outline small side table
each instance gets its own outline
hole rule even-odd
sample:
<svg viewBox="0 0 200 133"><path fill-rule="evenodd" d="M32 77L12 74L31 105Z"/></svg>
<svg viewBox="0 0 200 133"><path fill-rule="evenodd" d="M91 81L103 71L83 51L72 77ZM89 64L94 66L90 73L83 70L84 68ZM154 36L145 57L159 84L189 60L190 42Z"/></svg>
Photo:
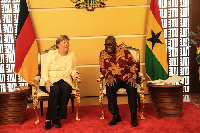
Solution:
<svg viewBox="0 0 200 133"><path fill-rule="evenodd" d="M28 97L30 94L30 88L28 87L15 87L14 91L12 92L0 92L0 101L1 99L0 106L0 125L9 124L22 124L23 122L24 116L26 109L27 105Z"/></svg>
<svg viewBox="0 0 200 133"><path fill-rule="evenodd" d="M158 85L148 84L147 86L149 91L151 100L155 110L157 117L157 118L168 117L182 117L183 98L183 85Z"/></svg>

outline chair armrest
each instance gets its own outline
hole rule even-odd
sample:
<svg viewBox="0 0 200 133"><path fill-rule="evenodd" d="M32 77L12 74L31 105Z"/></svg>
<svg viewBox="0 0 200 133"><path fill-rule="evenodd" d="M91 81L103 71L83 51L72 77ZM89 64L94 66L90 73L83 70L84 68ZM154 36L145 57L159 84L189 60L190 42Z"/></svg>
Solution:
<svg viewBox="0 0 200 133"><path fill-rule="evenodd" d="M106 76L100 75L101 76L97 78L97 82L98 82L102 81L105 77Z"/></svg>
<svg viewBox="0 0 200 133"><path fill-rule="evenodd" d="M36 86L34 87L38 87L39 86L40 76L36 76L31 83L31 85Z"/></svg>
<svg viewBox="0 0 200 133"><path fill-rule="evenodd" d="M143 83L145 80L145 79L144 75L140 72L138 74L139 81L137 85L136 83L137 92L138 92L140 96L140 101L142 109L141 107L140 112L140 116L143 121L145 118L143 115L144 104L145 102L144 91L144 87Z"/></svg>
<svg viewBox="0 0 200 133"><path fill-rule="evenodd" d="M81 79L80 78L76 78L75 81L75 86L76 94L74 95L79 96L80 96L79 91L79 85L77 84L81 83Z"/></svg>
<svg viewBox="0 0 200 133"><path fill-rule="evenodd" d="M104 119L105 111L104 112L103 101L104 93L103 92L104 88L103 87L103 79L106 78L102 75L99 75L101 76L97 78L97 82L101 83L100 84L100 88L99 97L99 102L101 106L102 110L102 115L100 119Z"/></svg>
<svg viewBox="0 0 200 133"><path fill-rule="evenodd" d="M145 80L145 79L144 75L140 72L138 74L138 81L139 81L136 85L137 91L143 93L144 93L144 88L143 83Z"/></svg>
<svg viewBox="0 0 200 133"><path fill-rule="evenodd" d="M143 83L145 80L145 79L144 75L140 72L138 74L140 78L140 83L142 86L143 88Z"/></svg>
<svg viewBox="0 0 200 133"><path fill-rule="evenodd" d="M34 102L37 101L37 91L39 88L40 76L36 76L33 80L30 85L32 86L32 97Z"/></svg>
<svg viewBox="0 0 200 133"><path fill-rule="evenodd" d="M37 76L33 79L39 81L41 77L39 76Z"/></svg>
<svg viewBox="0 0 200 133"><path fill-rule="evenodd" d="M80 103L80 96L79 89L79 85L77 84L81 83L81 79L77 78L75 80L75 91L76 89L75 93L76 101L77 99Z"/></svg>
<svg viewBox="0 0 200 133"><path fill-rule="evenodd" d="M80 121L78 114L78 112L80 104L80 98L79 85L77 84L81 83L81 79L77 78L75 80L75 98L77 103L76 114L76 120L79 121Z"/></svg>
<svg viewBox="0 0 200 133"><path fill-rule="evenodd" d="M145 80L143 73L139 72L138 71L138 75L141 79L142 77L143 83Z"/></svg>
<svg viewBox="0 0 200 133"><path fill-rule="evenodd" d="M76 77L75 82L80 83L81 83L81 79L77 78Z"/></svg>

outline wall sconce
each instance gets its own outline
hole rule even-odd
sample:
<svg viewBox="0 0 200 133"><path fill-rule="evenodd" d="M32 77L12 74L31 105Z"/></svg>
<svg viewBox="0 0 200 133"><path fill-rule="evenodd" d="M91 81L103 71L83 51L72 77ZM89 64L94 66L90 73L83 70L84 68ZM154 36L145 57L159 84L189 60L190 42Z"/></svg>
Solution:
<svg viewBox="0 0 200 133"><path fill-rule="evenodd" d="M76 3L75 7L78 9L82 8L86 8L88 12L89 11L94 11L95 8L100 7L100 8L105 7L106 4L103 2L106 0L83 0L85 1L81 0L70 0L71 2Z"/></svg>

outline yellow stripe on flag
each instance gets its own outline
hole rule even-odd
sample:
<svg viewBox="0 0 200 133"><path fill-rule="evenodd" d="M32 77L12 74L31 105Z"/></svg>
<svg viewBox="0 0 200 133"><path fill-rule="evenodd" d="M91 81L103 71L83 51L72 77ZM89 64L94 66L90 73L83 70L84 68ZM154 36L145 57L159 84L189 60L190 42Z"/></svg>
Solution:
<svg viewBox="0 0 200 133"><path fill-rule="evenodd" d="M38 56L38 49L36 40L35 40L31 47L26 56L19 72L20 73L16 73L18 74L25 80L29 83L31 83L34 78L35 78L38 73L38 58L34 58Z"/></svg>
<svg viewBox="0 0 200 133"><path fill-rule="evenodd" d="M160 32L161 31L162 31L159 37L160 41L164 44L156 43L153 49L152 51L152 42L148 41L146 43L148 46L150 48L157 59L163 67L166 72L168 73L167 55L166 52L161 53L161 51L166 51L166 46L164 37L164 33L162 29L154 17L151 11L149 13L148 22L147 29L152 29L156 34ZM152 37L151 30L148 30L146 35L147 35L146 37L147 39Z"/></svg>

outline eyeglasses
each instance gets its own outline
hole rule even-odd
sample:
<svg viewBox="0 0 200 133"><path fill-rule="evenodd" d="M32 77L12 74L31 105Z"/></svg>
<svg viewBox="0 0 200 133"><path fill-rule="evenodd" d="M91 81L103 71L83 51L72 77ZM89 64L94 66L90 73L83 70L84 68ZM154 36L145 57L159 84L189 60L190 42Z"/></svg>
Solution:
<svg viewBox="0 0 200 133"><path fill-rule="evenodd" d="M110 43L108 44L103 44L106 46L112 46L116 43Z"/></svg>

